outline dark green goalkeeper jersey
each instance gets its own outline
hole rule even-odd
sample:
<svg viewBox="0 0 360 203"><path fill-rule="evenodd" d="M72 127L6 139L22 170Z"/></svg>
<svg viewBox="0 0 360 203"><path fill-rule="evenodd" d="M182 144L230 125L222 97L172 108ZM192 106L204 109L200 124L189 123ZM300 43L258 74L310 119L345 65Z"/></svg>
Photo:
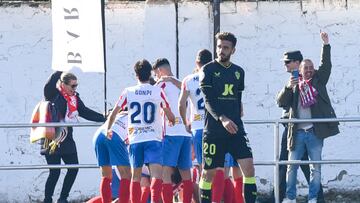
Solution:
<svg viewBox="0 0 360 203"><path fill-rule="evenodd" d="M232 64L230 66L226 67L214 60L204 66L200 72L200 88L203 93L205 101L205 121L204 132L206 136L216 137L219 136L224 136L224 134L228 134L219 119L220 115L224 115L236 123L239 129L237 135L241 135L245 134L243 124L241 118L241 102L242 92L244 89L244 79L245 73L243 69L239 66Z"/></svg>

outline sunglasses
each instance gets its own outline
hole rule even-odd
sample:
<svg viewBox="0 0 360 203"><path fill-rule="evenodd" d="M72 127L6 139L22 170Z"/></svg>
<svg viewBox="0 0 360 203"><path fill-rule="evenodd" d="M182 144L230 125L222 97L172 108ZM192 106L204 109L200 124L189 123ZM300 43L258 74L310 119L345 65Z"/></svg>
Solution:
<svg viewBox="0 0 360 203"><path fill-rule="evenodd" d="M73 89L74 89L79 85L77 84L72 84L74 85L68 85Z"/></svg>
<svg viewBox="0 0 360 203"><path fill-rule="evenodd" d="M75 89L78 85L79 84L75 84L71 85L65 83L66 85L72 87L70 88Z"/></svg>
<svg viewBox="0 0 360 203"><path fill-rule="evenodd" d="M284 61L284 62L286 65L292 63L290 62L294 62L291 60L289 61Z"/></svg>

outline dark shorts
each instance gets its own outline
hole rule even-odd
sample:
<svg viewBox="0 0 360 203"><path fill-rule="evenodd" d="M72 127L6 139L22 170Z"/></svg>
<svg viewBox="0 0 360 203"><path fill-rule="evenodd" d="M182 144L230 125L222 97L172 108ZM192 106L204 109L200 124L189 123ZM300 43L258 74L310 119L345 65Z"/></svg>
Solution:
<svg viewBox="0 0 360 203"><path fill-rule="evenodd" d="M225 154L228 153L236 160L240 159L251 158L253 157L251 148L246 134L240 135L230 135L227 133L220 137L218 135L215 137L210 134L204 133L203 144L203 163L204 169L213 169L219 167L224 167Z"/></svg>

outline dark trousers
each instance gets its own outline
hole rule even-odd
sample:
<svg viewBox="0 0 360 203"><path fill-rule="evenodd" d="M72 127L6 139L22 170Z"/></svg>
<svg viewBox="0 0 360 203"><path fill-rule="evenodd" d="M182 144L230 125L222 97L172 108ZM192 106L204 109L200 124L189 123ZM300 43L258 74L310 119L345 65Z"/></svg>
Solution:
<svg viewBox="0 0 360 203"><path fill-rule="evenodd" d="M279 191L280 203L285 198L286 194L286 177L287 165L280 165L279 168ZM287 126L283 131L281 143L280 155L279 159L282 160L288 160L287 139ZM308 183L309 183L310 175L310 169L309 165L300 165L300 167ZM323 203L325 202L323 194L323 190L322 185L320 185L320 189L318 194L317 201L319 203ZM303 157L302 156L302 160L307 161L309 160L307 152L305 150L305 153ZM275 202L274 193L274 189L272 193L271 200L273 202Z"/></svg>
<svg viewBox="0 0 360 203"><path fill-rule="evenodd" d="M60 175L60 169L50 169L49 171L49 175L46 182L45 187L45 196L44 203L51 203L55 187ZM45 156L47 163L47 164L51 165L56 164L61 164L61 159L66 164L78 164L78 158L77 153L72 153L74 154L54 154L50 155L46 154ZM67 169L67 172L64 179L60 197L59 199L67 199L67 198L78 173L78 169Z"/></svg>

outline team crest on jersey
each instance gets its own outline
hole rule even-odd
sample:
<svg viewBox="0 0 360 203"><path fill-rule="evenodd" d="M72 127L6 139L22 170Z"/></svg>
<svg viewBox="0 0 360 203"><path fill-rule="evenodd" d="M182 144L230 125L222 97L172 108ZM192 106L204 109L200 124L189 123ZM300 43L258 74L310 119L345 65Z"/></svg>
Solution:
<svg viewBox="0 0 360 203"><path fill-rule="evenodd" d="M206 165L210 166L212 163L212 158L208 157L205 157L205 161Z"/></svg>
<svg viewBox="0 0 360 203"><path fill-rule="evenodd" d="M220 76L220 72L214 72L214 76L219 78Z"/></svg>
<svg viewBox="0 0 360 203"><path fill-rule="evenodd" d="M235 73L235 75L238 81L240 78L240 74L237 70Z"/></svg>

